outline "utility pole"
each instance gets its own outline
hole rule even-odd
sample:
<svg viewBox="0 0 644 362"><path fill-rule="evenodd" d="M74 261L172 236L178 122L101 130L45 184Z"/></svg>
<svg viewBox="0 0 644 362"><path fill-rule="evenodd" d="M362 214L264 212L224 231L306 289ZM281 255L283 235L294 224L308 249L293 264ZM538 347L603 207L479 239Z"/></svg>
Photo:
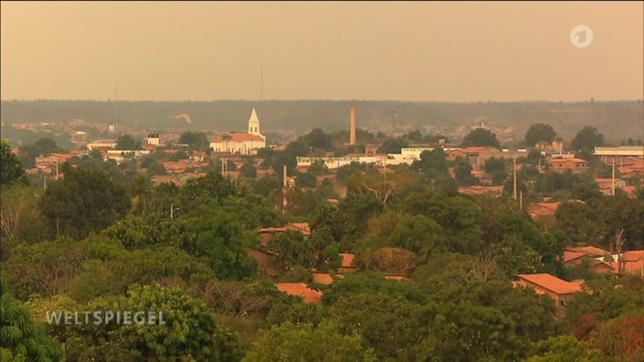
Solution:
<svg viewBox="0 0 644 362"><path fill-rule="evenodd" d="M519 204L520 210L522 210L523 202L523 193L521 190L519 193Z"/></svg>
<svg viewBox="0 0 644 362"><path fill-rule="evenodd" d="M260 66L260 101L263 100L264 87L263 76L263 66L264 65Z"/></svg>
<svg viewBox="0 0 644 362"><path fill-rule="evenodd" d="M221 173L222 177L226 178L227 176L227 169L228 171L227 163L227 159L222 159L224 158L220 159L221 165Z"/></svg>
<svg viewBox="0 0 644 362"><path fill-rule="evenodd" d="M43 174L43 190L46 190L47 186L47 178L46 174Z"/></svg>
<svg viewBox="0 0 644 362"><path fill-rule="evenodd" d="M611 195L614 196L615 196L615 160L613 156L612 165L612 169L611 188Z"/></svg>
<svg viewBox="0 0 644 362"><path fill-rule="evenodd" d="M516 160L516 153L513 157L513 199L516 200L517 200L517 187Z"/></svg>
<svg viewBox="0 0 644 362"><path fill-rule="evenodd" d="M285 214L285 211L287 203L286 197L287 187L287 166L283 164L283 187L282 210L282 214Z"/></svg>
<svg viewBox="0 0 644 362"><path fill-rule="evenodd" d="M170 216L171 220L173 220L174 212L173 202L172 204L171 202L170 209Z"/></svg>

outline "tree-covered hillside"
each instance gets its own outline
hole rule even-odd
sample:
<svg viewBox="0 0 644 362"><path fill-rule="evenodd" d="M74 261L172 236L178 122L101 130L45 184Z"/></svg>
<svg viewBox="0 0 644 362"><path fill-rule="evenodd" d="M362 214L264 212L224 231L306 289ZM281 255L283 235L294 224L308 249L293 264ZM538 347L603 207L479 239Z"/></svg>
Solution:
<svg viewBox="0 0 644 362"><path fill-rule="evenodd" d="M348 125L350 106L356 106L358 126L373 131L383 130L401 132L429 126L439 129L450 130L460 127L478 125L482 122L492 127L511 128L510 133L516 137L524 134L530 124L541 122L553 125L564 138L570 138L581 125L590 125L604 131L608 141L641 135L644 124L644 103L640 101L591 101L571 103L555 102L518 102L508 103L486 102L458 103L378 101L330 101L322 100L300 101L244 101L240 100L180 102L122 101L78 101L37 100L33 101L2 101L1 120L5 126L14 123L56 121L67 121L78 118L98 123L115 123L123 129L204 129L216 131L244 130L251 108L256 107L262 123L262 132L290 132L303 133L317 127L330 131L346 129Z"/></svg>

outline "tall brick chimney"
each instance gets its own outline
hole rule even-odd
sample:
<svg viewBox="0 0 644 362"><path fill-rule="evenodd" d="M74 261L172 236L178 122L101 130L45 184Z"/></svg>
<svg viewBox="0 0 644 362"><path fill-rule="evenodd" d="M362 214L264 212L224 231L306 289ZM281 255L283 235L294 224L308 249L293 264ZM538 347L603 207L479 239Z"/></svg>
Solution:
<svg viewBox="0 0 644 362"><path fill-rule="evenodd" d="M356 124L355 111L355 107L351 107L350 114L350 125L349 144L351 145L355 145L356 143Z"/></svg>

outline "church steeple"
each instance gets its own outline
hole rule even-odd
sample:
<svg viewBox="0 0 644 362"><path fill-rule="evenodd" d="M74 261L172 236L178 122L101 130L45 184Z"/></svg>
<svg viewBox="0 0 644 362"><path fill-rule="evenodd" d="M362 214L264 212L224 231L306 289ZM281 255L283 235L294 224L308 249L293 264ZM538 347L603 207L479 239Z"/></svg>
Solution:
<svg viewBox="0 0 644 362"><path fill-rule="evenodd" d="M255 108L253 108L248 123L248 133L257 135L261 135L260 130L260 123L256 113Z"/></svg>

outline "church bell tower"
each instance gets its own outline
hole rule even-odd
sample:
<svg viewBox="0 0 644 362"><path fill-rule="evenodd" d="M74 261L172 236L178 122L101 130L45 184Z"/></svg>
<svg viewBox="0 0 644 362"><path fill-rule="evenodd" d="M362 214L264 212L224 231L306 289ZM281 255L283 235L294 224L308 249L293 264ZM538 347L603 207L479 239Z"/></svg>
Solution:
<svg viewBox="0 0 644 362"><path fill-rule="evenodd" d="M253 108L252 111L251 115L248 122L248 133L251 134L257 135L261 135L260 130L260 123L256 113L255 108Z"/></svg>

